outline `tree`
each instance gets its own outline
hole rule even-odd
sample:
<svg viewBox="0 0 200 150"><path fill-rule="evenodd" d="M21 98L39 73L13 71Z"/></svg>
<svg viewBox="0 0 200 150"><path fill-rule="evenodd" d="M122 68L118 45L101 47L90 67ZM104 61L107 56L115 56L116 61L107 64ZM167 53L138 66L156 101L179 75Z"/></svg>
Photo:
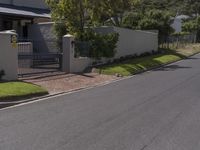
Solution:
<svg viewBox="0 0 200 150"><path fill-rule="evenodd" d="M69 33L78 34L78 33L83 31L85 23L85 14L87 1L77 0L46 0L46 1L49 6L51 10L52 20L55 21L55 25L63 24L66 26L64 26Z"/></svg>
<svg viewBox="0 0 200 150"><path fill-rule="evenodd" d="M142 13L134 12L128 12L126 13L125 13L123 18L122 21L122 27L128 28L131 29L137 29L141 28L139 26L139 21L141 21L141 19L142 19L144 15Z"/></svg>
<svg viewBox="0 0 200 150"><path fill-rule="evenodd" d="M171 25L172 22L170 13L166 11L156 10L158 9L154 9L152 10L146 11L142 13L134 12L130 12L124 17L123 22L123 26L126 27L133 29L148 30L158 30L160 36L165 36L169 35L173 31L170 25Z"/></svg>
<svg viewBox="0 0 200 150"><path fill-rule="evenodd" d="M192 33L196 35L196 40L194 41L199 41L200 39L200 17L195 17L195 18L187 20L183 23L182 27L183 31Z"/></svg>
<svg viewBox="0 0 200 150"><path fill-rule="evenodd" d="M184 1L184 5L185 7L183 9L183 13L184 13L191 16L195 15L197 17L200 13L200 1L198 0L186 0Z"/></svg>
<svg viewBox="0 0 200 150"><path fill-rule="evenodd" d="M195 14L197 16L199 13L200 15L200 1L198 0L141 0L140 4L139 4L137 8L138 12L139 10L143 12L146 11L154 9L157 9L165 11L169 11L173 16L185 14L185 15L189 15L191 16Z"/></svg>
<svg viewBox="0 0 200 150"><path fill-rule="evenodd" d="M107 19L112 19L112 22L114 26L120 26L122 22L122 18L123 18L125 12L130 11L132 10L134 6L140 2L139 0L104 0L105 7L104 8L104 12L101 13L104 14L105 14L106 10L110 10L107 12L109 12L107 16ZM101 20L102 22L107 21L105 20Z"/></svg>
<svg viewBox="0 0 200 150"><path fill-rule="evenodd" d="M156 10L152 10L147 12L146 12L144 16L139 23L139 28L145 30L155 30L155 29L159 31L159 35L162 36L168 36L172 31L173 33L172 27L171 29L171 24L172 22L170 13L166 11Z"/></svg>
<svg viewBox="0 0 200 150"><path fill-rule="evenodd" d="M193 33L197 31L199 27L197 26L199 26L197 21L195 20L190 20L185 22L184 22L182 26L183 31Z"/></svg>
<svg viewBox="0 0 200 150"><path fill-rule="evenodd" d="M96 0L45 0L51 9L52 19L55 23L55 30L59 40L67 32L75 36L76 40L88 43L90 43L89 49L90 57L96 58L105 57L111 57L115 54L115 50L118 39L118 34L113 33L105 35L98 34L91 30L90 31L90 27L95 27L95 26L103 24L108 18L117 16L124 11L131 8L133 3L136 0L100 0L102 1ZM76 48L77 52L82 49Z"/></svg>
<svg viewBox="0 0 200 150"><path fill-rule="evenodd" d="M103 24L105 20L110 19L108 18L114 17L114 18L118 17L126 11L126 10L131 9L137 0L100 0L102 1L96 0L46 0L46 1L49 6L51 10L52 18L56 23L61 23L65 24L67 31L72 34L80 34L83 32L85 25L89 26L94 26Z"/></svg>
<svg viewBox="0 0 200 150"><path fill-rule="evenodd" d="M150 10L155 9L166 11L168 11L174 14L175 16L178 10L179 12L181 8L182 10L183 2L185 0L141 0L141 1L137 8L138 12L140 10L143 12Z"/></svg>

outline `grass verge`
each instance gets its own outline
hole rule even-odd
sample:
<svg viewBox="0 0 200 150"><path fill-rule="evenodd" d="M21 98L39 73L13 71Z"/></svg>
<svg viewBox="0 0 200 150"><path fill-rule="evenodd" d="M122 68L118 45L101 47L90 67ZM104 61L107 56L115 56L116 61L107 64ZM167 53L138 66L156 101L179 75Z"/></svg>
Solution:
<svg viewBox="0 0 200 150"><path fill-rule="evenodd" d="M164 53L160 54L153 55L149 56L136 58L127 60L122 62L103 66L96 68L96 71L100 72L102 74L112 75L119 74L123 76L128 76L133 75L139 72L147 70L153 68L157 67L170 63L183 59L184 59L195 54L200 53L200 45L198 44L192 44L194 45L189 45L183 48L178 49L174 50L164 50Z"/></svg>
<svg viewBox="0 0 200 150"><path fill-rule="evenodd" d="M39 86L28 83L21 82L15 81L17 82L6 82L0 83L0 101L15 100L26 98L30 98L34 96L41 96L49 93L46 90Z"/></svg>

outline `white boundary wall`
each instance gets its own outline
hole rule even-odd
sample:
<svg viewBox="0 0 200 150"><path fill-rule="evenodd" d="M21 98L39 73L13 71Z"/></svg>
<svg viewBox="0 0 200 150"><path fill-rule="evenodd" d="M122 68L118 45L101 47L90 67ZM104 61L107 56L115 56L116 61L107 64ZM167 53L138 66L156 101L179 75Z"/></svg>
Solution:
<svg viewBox="0 0 200 150"><path fill-rule="evenodd" d="M115 27L102 27L94 29L96 32L104 34L110 33L114 33L115 32L119 34L119 40L117 44L117 52L114 59L130 55L134 55L135 54L139 55L143 53L148 52L157 51L158 49L158 33L154 32L146 31L138 31L127 29ZM64 65L62 66L68 65L68 68L64 67L65 72L75 73L80 72L81 72L88 67L91 66L94 61L95 60L93 60L89 58L74 58L74 49L73 44L72 44L74 40L73 36L69 35L67 35L63 37L63 50L64 54L65 52L67 53L67 57L64 55L63 56ZM104 59L104 63L105 61L109 59Z"/></svg>
<svg viewBox="0 0 200 150"><path fill-rule="evenodd" d="M116 57L118 58L122 56L137 54L141 54L147 52L157 51L158 49L158 33L156 33L145 31L136 31L127 29L119 28L114 28L115 31L120 34L119 39L117 51Z"/></svg>
<svg viewBox="0 0 200 150"><path fill-rule="evenodd" d="M3 76L3 79L8 80L17 80L18 76L18 51L17 47L13 47L11 41L11 36L16 34L10 31L6 31L8 32L0 32L0 70L4 70L5 74L5 76Z"/></svg>
<svg viewBox="0 0 200 150"><path fill-rule="evenodd" d="M118 58L129 55L137 54L139 55L146 52L152 52L152 50L157 51L158 49L158 33L155 32L137 30L133 30L124 28L114 27L101 27L94 30L99 33L113 33L115 32L119 34L119 40L117 44L117 52L115 56L115 58Z"/></svg>

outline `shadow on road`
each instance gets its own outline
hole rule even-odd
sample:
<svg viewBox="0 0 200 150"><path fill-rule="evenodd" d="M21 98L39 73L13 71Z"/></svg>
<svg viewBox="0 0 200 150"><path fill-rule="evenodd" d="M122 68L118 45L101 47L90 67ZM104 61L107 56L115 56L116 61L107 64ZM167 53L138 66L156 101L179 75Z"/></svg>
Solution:
<svg viewBox="0 0 200 150"><path fill-rule="evenodd" d="M192 60L198 60L200 58L193 57L189 57L185 59Z"/></svg>
<svg viewBox="0 0 200 150"><path fill-rule="evenodd" d="M167 66L154 70L157 71L173 71L179 69L190 69L191 67L182 66L176 65L169 65L171 66Z"/></svg>

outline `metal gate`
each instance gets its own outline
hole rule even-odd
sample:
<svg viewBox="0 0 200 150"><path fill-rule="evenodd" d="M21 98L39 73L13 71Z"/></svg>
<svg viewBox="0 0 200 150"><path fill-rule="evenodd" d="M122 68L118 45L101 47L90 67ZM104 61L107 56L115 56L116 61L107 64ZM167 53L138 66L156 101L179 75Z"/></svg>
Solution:
<svg viewBox="0 0 200 150"><path fill-rule="evenodd" d="M44 73L60 71L62 67L62 53L56 52L48 52L43 53L33 52L33 47L31 42L26 42L24 43L18 43L18 74L20 77L27 76Z"/></svg>

